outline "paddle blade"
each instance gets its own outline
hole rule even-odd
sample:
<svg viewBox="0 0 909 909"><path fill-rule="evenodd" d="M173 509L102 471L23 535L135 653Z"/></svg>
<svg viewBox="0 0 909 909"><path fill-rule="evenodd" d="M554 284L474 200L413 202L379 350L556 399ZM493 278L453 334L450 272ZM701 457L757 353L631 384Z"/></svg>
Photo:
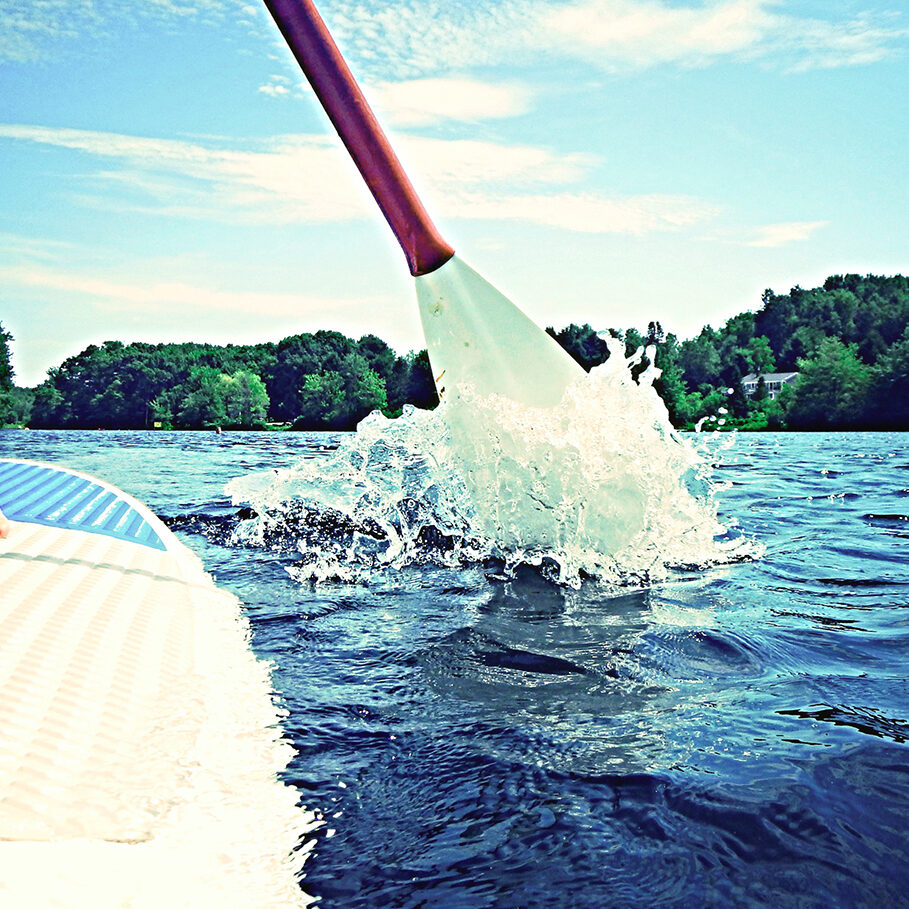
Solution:
<svg viewBox="0 0 909 909"><path fill-rule="evenodd" d="M559 403L568 384L584 375L582 367L568 355L560 345L503 295L456 256L434 271L416 278L417 297L430 360L440 397L453 394L460 385L470 384L480 395L499 394L527 406L550 407Z"/></svg>

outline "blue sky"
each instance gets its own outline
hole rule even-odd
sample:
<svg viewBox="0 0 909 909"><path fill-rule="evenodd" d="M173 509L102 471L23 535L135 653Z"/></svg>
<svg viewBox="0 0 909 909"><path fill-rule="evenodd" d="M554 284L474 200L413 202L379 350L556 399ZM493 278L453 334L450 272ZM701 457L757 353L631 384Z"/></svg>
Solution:
<svg viewBox="0 0 909 909"><path fill-rule="evenodd" d="M909 268L909 12L899 0L717 0L465 0L323 0L319 7L443 233L465 259L543 326L589 321L595 328L644 326L654 318L684 338L759 303L764 287L813 286L834 272L906 273ZM321 328L380 335L401 352L424 346L404 258L322 114L263 5L246 0L0 0L0 322L14 334L14 367L20 384L35 384L66 357L103 340L257 342Z"/></svg>

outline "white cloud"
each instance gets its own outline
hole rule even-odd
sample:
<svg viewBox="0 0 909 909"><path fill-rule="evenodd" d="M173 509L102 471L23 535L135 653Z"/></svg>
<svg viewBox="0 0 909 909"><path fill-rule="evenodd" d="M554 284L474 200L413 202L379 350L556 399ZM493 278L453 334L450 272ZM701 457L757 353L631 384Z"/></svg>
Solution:
<svg viewBox="0 0 909 909"><path fill-rule="evenodd" d="M449 3L442 0L394 0L378 3L363 3L358 0L342 0L323 10L326 21L344 53L356 62L355 71L384 79L405 79L466 69L502 60L530 43L531 20L517 14L522 8L535 15L540 5L539 0L508 0L486 3L478 7L465 3Z"/></svg>
<svg viewBox="0 0 909 909"><path fill-rule="evenodd" d="M415 172L422 174L435 186L444 191L454 191L463 187L474 188L485 187L516 190L527 186L568 184L583 180L598 163L598 159L593 155L574 153L559 153L533 146L509 145L477 140L448 140L411 136L403 137L399 138L402 151L415 165Z"/></svg>
<svg viewBox="0 0 909 909"><path fill-rule="evenodd" d="M272 75L267 83L259 86L258 91L273 97L287 96L291 94L290 81L287 77L276 75Z"/></svg>
<svg viewBox="0 0 909 909"><path fill-rule="evenodd" d="M48 262L59 255L71 253L78 248L73 242L56 240L38 239L34 237L4 232L0 234L0 247L7 258L24 258L30 261ZM80 254L84 254L84 250L79 249Z"/></svg>
<svg viewBox="0 0 909 909"><path fill-rule="evenodd" d="M259 92L275 97L285 96L290 94L290 89L285 85L270 83L261 85L258 89Z"/></svg>
<svg viewBox="0 0 909 909"><path fill-rule="evenodd" d="M664 195L658 194L611 198L591 193L558 192L553 194L481 195L464 192L457 198L449 197L443 207L449 217L518 221L583 233L608 233L642 235L656 231L674 230L710 219L718 213L718 207L699 199L678 195Z"/></svg>
<svg viewBox="0 0 909 909"><path fill-rule="evenodd" d="M381 114L381 121L404 127L423 126L448 120L471 121L505 118L525 113L530 109L531 93L527 88L517 84L491 83L468 77L447 76L378 83L368 89L369 101Z"/></svg>
<svg viewBox="0 0 909 909"><path fill-rule="evenodd" d="M495 0L482 4L445 2L437 0L337 0L322 10L343 50L357 63L356 70L378 80L419 78L489 65L530 63L542 56L585 59L607 69L668 63L693 67L726 58L768 59L789 70L869 64L894 54L909 34L904 18L888 9L845 18L832 3L826 19L785 13L782 0L609 0ZM59 42L77 36L81 40L105 38L115 26L155 23L177 29L190 18L215 25L256 23L257 34L271 25L260 7L241 0L0 0L0 60L23 61L39 59L57 51ZM281 41L271 28L269 39Z"/></svg>
<svg viewBox="0 0 909 909"><path fill-rule="evenodd" d="M794 243L808 240L814 232L826 226L828 222L824 221L813 221L809 222L786 222L762 226L758 229L754 238L746 244L753 247L776 248Z"/></svg>
<svg viewBox="0 0 909 909"><path fill-rule="evenodd" d="M120 205L168 215L277 223L342 221L367 215L366 191L358 182L355 171L335 144L326 137L292 136L280 137L253 149L237 149L229 146L78 130L26 126L0 125L0 136L81 151L113 163L119 169L96 172L91 178L105 187L118 183ZM143 193L155 207L151 208L135 202L136 192ZM98 203L108 208L112 201L101 194ZM128 188L131 201L122 193Z"/></svg>
<svg viewBox="0 0 909 909"><path fill-rule="evenodd" d="M485 142L462 140L450 141L410 137L401 144L416 173L427 174L434 204L432 208L447 219L499 220L518 221L578 232L639 234L688 226L713 217L717 207L703 201L682 196L649 194L619 197L574 188L589 176L599 162L591 155L574 154L562 155L534 147L506 146Z"/></svg>
<svg viewBox="0 0 909 909"><path fill-rule="evenodd" d="M251 19L262 16L262 9L243 0L0 0L0 61L22 62L40 59L58 51L60 42L77 36L81 40L109 40L112 28L126 26L148 27L151 23L177 30L190 18L221 26L227 23L248 25Z"/></svg>
<svg viewBox="0 0 909 909"><path fill-rule="evenodd" d="M890 12L866 13L850 18L838 17L836 7L823 19L784 13L782 0L704 0L682 3L665 0L502 0L481 5L444 3L439 0L393 0L384 3L344 0L325 12L344 49L355 59L358 68L374 78L410 78L505 63L518 66L544 58L581 59L608 70L669 64L691 67L727 60L762 60L786 70L855 65L877 61L896 53L909 35L904 18Z"/></svg>
<svg viewBox="0 0 909 909"><path fill-rule="evenodd" d="M362 86L371 107L377 112L380 122L398 127L421 127L453 121L468 122L508 118L525 113L531 109L532 93L528 87L515 82L493 82L462 75L448 75L436 77L376 82ZM266 83L258 87L259 92L273 97L304 96L311 94L311 89L305 79L294 83L287 76L271 75Z"/></svg>
<svg viewBox="0 0 909 909"><path fill-rule="evenodd" d="M629 66L642 67L670 63L693 68L724 60L760 60L789 71L868 64L893 55L909 36L909 28L892 14L863 13L851 19L836 17L835 8L830 18L822 19L785 13L783 0L710 0L682 6L661 0L575 0L553 10L547 20L561 38L560 50L565 54L581 56L607 69Z"/></svg>
<svg viewBox="0 0 909 909"><path fill-rule="evenodd" d="M819 20L800 20L790 17L781 17L777 38L778 47L789 52L788 70L802 72L813 69L827 69L876 63L893 55L896 42L909 36L909 29L888 27L885 19L876 20L866 12L852 20L838 23Z"/></svg>
<svg viewBox="0 0 909 909"><path fill-rule="evenodd" d="M767 0L734 0L697 6L672 6L659 0L583 0L554 8L545 21L555 35L563 52L586 56L594 62L610 68L619 65L648 66L668 61L690 65L751 50L764 41L774 26L774 17L766 11Z"/></svg>
<svg viewBox="0 0 909 909"><path fill-rule="evenodd" d="M0 278L12 285L64 292L71 295L82 295L111 310L128 312L139 306L154 306L156 310L169 309L182 310L186 308L224 312L256 313L265 316L300 316L333 312L338 309L363 307L365 298L312 297L305 294L226 290L222 288L180 281L135 281L102 272L87 273L70 269L57 269L39 266L0 267Z"/></svg>
<svg viewBox="0 0 909 909"><path fill-rule="evenodd" d="M273 224L335 222L376 216L364 186L336 142L320 136L282 136L249 150L208 143L146 138L68 129L0 125L0 137L53 145L103 158L106 167L92 175L87 189L79 183L82 202L172 216ZM685 227L713 216L716 208L700 200L670 195L646 195L614 198L579 188L600 162L593 155L560 154L546 149L473 140L451 141L412 136L402 138L401 149L411 174L423 176L431 209L453 219L516 220L581 232L640 233ZM92 184L100 190L93 198Z"/></svg>

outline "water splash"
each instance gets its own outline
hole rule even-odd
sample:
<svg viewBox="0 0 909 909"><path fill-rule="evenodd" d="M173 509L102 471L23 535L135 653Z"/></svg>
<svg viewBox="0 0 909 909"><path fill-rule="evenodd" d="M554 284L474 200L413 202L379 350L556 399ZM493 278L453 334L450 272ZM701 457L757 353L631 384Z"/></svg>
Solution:
<svg viewBox="0 0 909 909"><path fill-rule="evenodd" d="M642 584L663 578L673 567L717 564L755 556L759 548L719 522L707 448L675 432L653 384L660 371L650 365L635 382L630 373L645 351L626 359L616 339L608 339L611 355L605 364L571 385L556 408L534 409L497 395L483 396L463 386L432 413L409 408L395 421L373 413L329 457L304 460L287 470L235 480L227 488L235 503L249 503L259 517L240 526L237 541L260 546L281 539L295 543L302 560L289 571L300 580L366 581L375 570L429 563L451 566L501 559L507 572L520 564L538 565L557 582L576 587L586 575L611 583Z"/></svg>

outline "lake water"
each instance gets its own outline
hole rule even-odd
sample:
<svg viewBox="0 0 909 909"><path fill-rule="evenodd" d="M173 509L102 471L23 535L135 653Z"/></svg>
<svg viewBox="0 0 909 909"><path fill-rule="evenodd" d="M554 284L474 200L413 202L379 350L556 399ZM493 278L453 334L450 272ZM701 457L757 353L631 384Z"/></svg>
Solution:
<svg viewBox="0 0 909 909"><path fill-rule="evenodd" d="M717 457L719 516L766 546L761 558L721 567L677 571L650 587L556 586L528 568L509 578L494 564L421 564L376 570L352 583L307 583L292 576L302 554L288 534L255 545L235 543L241 522L223 487L236 477L330 456L339 439L325 435L0 431L0 455L45 460L91 472L131 492L167 519L223 586L246 603L257 653L275 663L274 685L288 712L286 730L298 753L288 772L304 803L323 818L302 886L327 907L487 907L898 906L909 898L909 434L745 434Z"/></svg>

